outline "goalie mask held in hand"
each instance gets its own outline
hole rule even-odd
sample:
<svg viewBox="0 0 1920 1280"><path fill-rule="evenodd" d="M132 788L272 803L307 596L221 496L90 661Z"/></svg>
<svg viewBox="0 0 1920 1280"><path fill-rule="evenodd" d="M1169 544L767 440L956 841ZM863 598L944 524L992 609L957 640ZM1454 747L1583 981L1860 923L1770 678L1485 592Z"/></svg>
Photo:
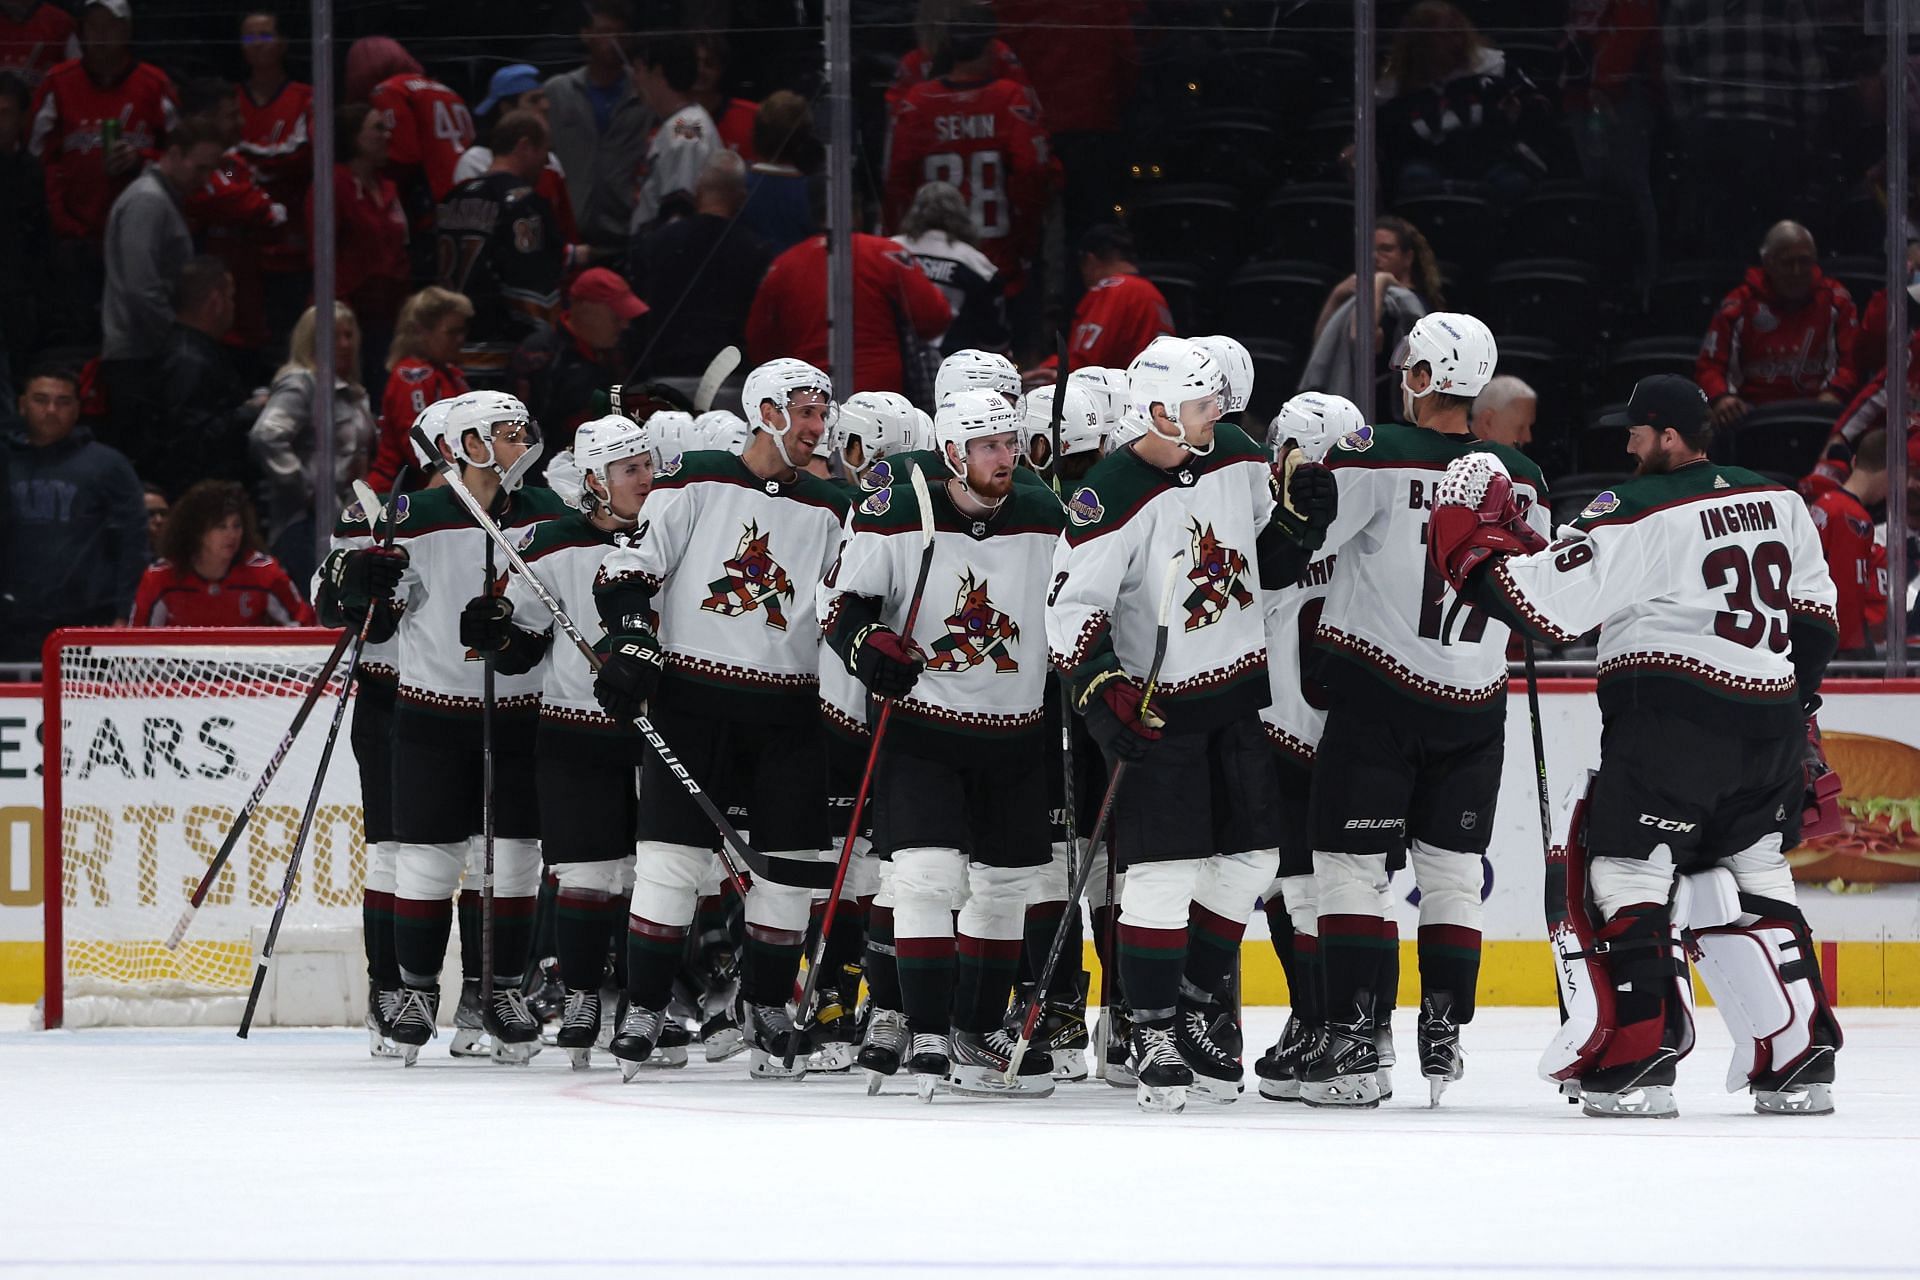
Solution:
<svg viewBox="0 0 1920 1280"><path fill-rule="evenodd" d="M1544 549L1547 543L1525 522L1525 508L1516 495L1512 479L1502 460L1492 453L1476 451L1453 459L1436 486L1427 537L1428 558L1436 571L1457 593L1476 569L1493 556L1526 554Z"/></svg>

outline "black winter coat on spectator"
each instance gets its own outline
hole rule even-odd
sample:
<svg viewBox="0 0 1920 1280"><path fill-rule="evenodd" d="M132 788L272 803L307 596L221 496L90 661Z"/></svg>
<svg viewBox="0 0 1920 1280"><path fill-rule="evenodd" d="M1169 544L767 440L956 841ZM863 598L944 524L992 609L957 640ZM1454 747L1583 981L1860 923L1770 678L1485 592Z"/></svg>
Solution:
<svg viewBox="0 0 1920 1280"><path fill-rule="evenodd" d="M562 317L557 325L541 324L515 348L511 366L511 388L540 426L548 456L570 447L579 424L610 412L609 389L619 373L579 341Z"/></svg>
<svg viewBox="0 0 1920 1280"><path fill-rule="evenodd" d="M715 214L695 214L666 223L636 238L630 254L630 280L635 292L651 309L636 322L642 351L653 344L642 366L648 376L699 376L716 353L728 345L744 346L745 323L757 289L773 255L744 225Z"/></svg>
<svg viewBox="0 0 1920 1280"><path fill-rule="evenodd" d="M89 428L80 425L62 442L37 449L18 431L6 439L11 518L3 539L9 553L0 569L0 661L35 661L44 637L58 626L106 624L129 613L137 583L149 560L143 488L131 465L120 453L95 441Z"/></svg>
<svg viewBox="0 0 1920 1280"><path fill-rule="evenodd" d="M258 411L246 402L247 392L224 344L191 327L175 323L169 336L158 372L161 428L166 443L156 451L152 478L176 495L199 479L243 480L246 476L249 432Z"/></svg>

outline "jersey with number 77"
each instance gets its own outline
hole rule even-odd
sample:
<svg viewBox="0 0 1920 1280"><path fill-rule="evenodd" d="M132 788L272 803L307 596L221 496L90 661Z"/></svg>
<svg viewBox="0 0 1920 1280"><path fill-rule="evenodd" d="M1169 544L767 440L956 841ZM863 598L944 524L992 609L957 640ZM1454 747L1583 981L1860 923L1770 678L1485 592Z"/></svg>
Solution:
<svg viewBox="0 0 1920 1280"><path fill-rule="evenodd" d="M1476 596L1543 639L1565 642L1598 627L1598 689L1603 710L1630 700L1709 720L1731 732L1793 731L1834 649L1836 593L1815 527L1800 496L1756 473L1700 459L1664 474L1638 477L1597 495L1547 550L1493 564Z"/></svg>

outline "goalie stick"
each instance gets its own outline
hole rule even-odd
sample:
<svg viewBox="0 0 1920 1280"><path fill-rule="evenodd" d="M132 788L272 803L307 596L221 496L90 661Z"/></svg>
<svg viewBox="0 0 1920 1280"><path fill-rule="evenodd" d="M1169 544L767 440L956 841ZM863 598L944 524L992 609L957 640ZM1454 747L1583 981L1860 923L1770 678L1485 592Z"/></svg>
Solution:
<svg viewBox="0 0 1920 1280"><path fill-rule="evenodd" d="M259 957L237 1035L240 1039L247 1039L254 1018L320 800L324 782L352 692L353 683L375 611L371 602L349 647L345 676L289 858L288 865ZM368 511L370 530L383 515L388 524L379 544L383 551L391 551L398 523L391 514L391 504L409 469L403 465L394 479L387 507Z"/></svg>
<svg viewBox="0 0 1920 1280"><path fill-rule="evenodd" d="M1125 760L1115 760L1089 842L1089 856L1080 864L1069 891L1066 908L1031 993L1005 1077L1009 1087L1017 1083L1019 1068L1027 1052L1078 909L1089 882L1094 861L1091 851L1098 848L1109 827L1119 789L1129 767ZM1144 718L1156 689L1169 638L1171 604L1186 552L1178 551L1168 561L1160 596L1154 653L1142 690L1139 714ZM1102 972L1103 1000L1113 989L1113 974ZM1109 949L1108 965L1117 967L1117 960ZM1102 1025L1111 1019L1111 1008L1109 1004ZM1113 854L1109 852L1108 866L1113 866Z"/></svg>
<svg viewBox="0 0 1920 1280"><path fill-rule="evenodd" d="M632 721L648 747L683 787L720 835L723 845L721 855L731 884L744 896L748 889L747 873L767 875L769 860L746 843L645 714L639 714ZM416 429L411 437L423 456L436 459L431 467L445 478L449 489L476 519L493 544L503 552L512 571L518 572L594 671L598 671L604 662L538 576L530 568L506 536L485 513L460 478L455 463L443 457L425 434ZM830 883L827 865L790 860L783 870L791 880L797 876L807 882L793 887L824 888Z"/></svg>
<svg viewBox="0 0 1920 1280"><path fill-rule="evenodd" d="M807 1018L847 871L888 722L895 705L895 699L882 698L862 777L853 804L852 813L830 890L797 1008ZM917 465L909 468L909 476L918 506L923 543L917 575L901 634L910 644L933 558L935 523L928 486L922 469ZM789 1036L782 1067L792 1069L803 1026L796 1025Z"/></svg>

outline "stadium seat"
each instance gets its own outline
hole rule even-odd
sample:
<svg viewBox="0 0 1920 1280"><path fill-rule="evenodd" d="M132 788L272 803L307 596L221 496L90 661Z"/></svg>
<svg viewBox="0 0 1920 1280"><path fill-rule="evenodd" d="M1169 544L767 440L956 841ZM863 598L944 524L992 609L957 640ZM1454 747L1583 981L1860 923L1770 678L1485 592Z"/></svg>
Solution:
<svg viewBox="0 0 1920 1280"><path fill-rule="evenodd" d="M1167 261L1145 260L1137 264L1138 273L1157 286L1167 301L1176 332L1187 334L1200 332L1204 269L1201 265L1188 261Z"/></svg>
<svg viewBox="0 0 1920 1280"><path fill-rule="evenodd" d="M1741 282L1746 268L1740 262L1696 261L1674 262L1659 273L1649 291L1646 312L1647 328L1651 331L1665 333L1691 332L1704 335L1715 311L1727 294Z"/></svg>
<svg viewBox="0 0 1920 1280"><path fill-rule="evenodd" d="M1729 461L1747 469L1804 476L1818 459L1844 405L1817 401L1793 401L1757 407L1726 433Z"/></svg>
<svg viewBox="0 0 1920 1280"><path fill-rule="evenodd" d="M1606 399L1625 401L1641 378L1655 374L1668 373L1692 378L1702 339L1700 334L1674 334L1634 339L1622 344L1611 352L1606 361L1600 392Z"/></svg>
<svg viewBox="0 0 1920 1280"><path fill-rule="evenodd" d="M1470 276L1485 271L1500 244L1501 220L1483 185L1455 182L1405 195L1395 202L1392 212L1412 223L1425 236L1439 258L1458 264Z"/></svg>
<svg viewBox="0 0 1920 1280"><path fill-rule="evenodd" d="M1633 250L1627 238L1636 234L1620 205L1584 184L1569 182L1544 183L1515 204L1509 214L1501 243L1502 253L1511 258L1559 257L1581 260L1609 270L1624 268Z"/></svg>
<svg viewBox="0 0 1920 1280"><path fill-rule="evenodd" d="M1133 196L1123 215L1142 256L1151 259L1177 258L1198 263L1208 275L1223 272L1237 257L1238 232L1244 217L1235 189L1228 185L1209 183L1166 183Z"/></svg>
<svg viewBox="0 0 1920 1280"><path fill-rule="evenodd" d="M1886 264L1882 256L1843 255L1831 257L1822 261L1821 266L1825 275L1840 281L1848 290L1857 309L1862 311L1874 293L1884 288Z"/></svg>
<svg viewBox="0 0 1920 1280"><path fill-rule="evenodd" d="M1224 287L1222 324L1224 330L1246 341L1262 338L1306 344L1312 337L1312 328L1327 295L1341 275L1332 268L1316 262L1285 260L1252 262L1243 266Z"/></svg>
<svg viewBox="0 0 1920 1280"><path fill-rule="evenodd" d="M1240 111L1204 112L1181 128L1168 161L1184 179L1228 183L1242 202L1260 202L1274 186L1281 155L1277 134L1271 125Z"/></svg>
<svg viewBox="0 0 1920 1280"><path fill-rule="evenodd" d="M1350 187L1343 183L1302 183L1279 192L1266 203L1264 214L1269 233L1269 244L1274 257L1318 261L1334 264L1350 262L1353 256L1354 208Z"/></svg>
<svg viewBox="0 0 1920 1280"><path fill-rule="evenodd" d="M1245 340L1255 371L1255 385L1249 408L1264 432L1264 426L1286 401L1296 392L1304 357L1303 350L1288 342L1257 338Z"/></svg>
<svg viewBox="0 0 1920 1280"><path fill-rule="evenodd" d="M1486 322L1497 331L1538 336L1550 339L1568 350L1582 350L1593 344L1599 321L1599 285L1596 270L1588 264L1568 259L1533 259L1503 263L1488 275L1486 290Z"/></svg>
<svg viewBox="0 0 1920 1280"><path fill-rule="evenodd" d="M1207 76L1204 98L1211 104L1259 108L1276 121L1289 122L1300 118L1319 104L1315 91L1320 69L1311 55L1300 49L1270 46L1232 48L1222 54L1217 69Z"/></svg>

